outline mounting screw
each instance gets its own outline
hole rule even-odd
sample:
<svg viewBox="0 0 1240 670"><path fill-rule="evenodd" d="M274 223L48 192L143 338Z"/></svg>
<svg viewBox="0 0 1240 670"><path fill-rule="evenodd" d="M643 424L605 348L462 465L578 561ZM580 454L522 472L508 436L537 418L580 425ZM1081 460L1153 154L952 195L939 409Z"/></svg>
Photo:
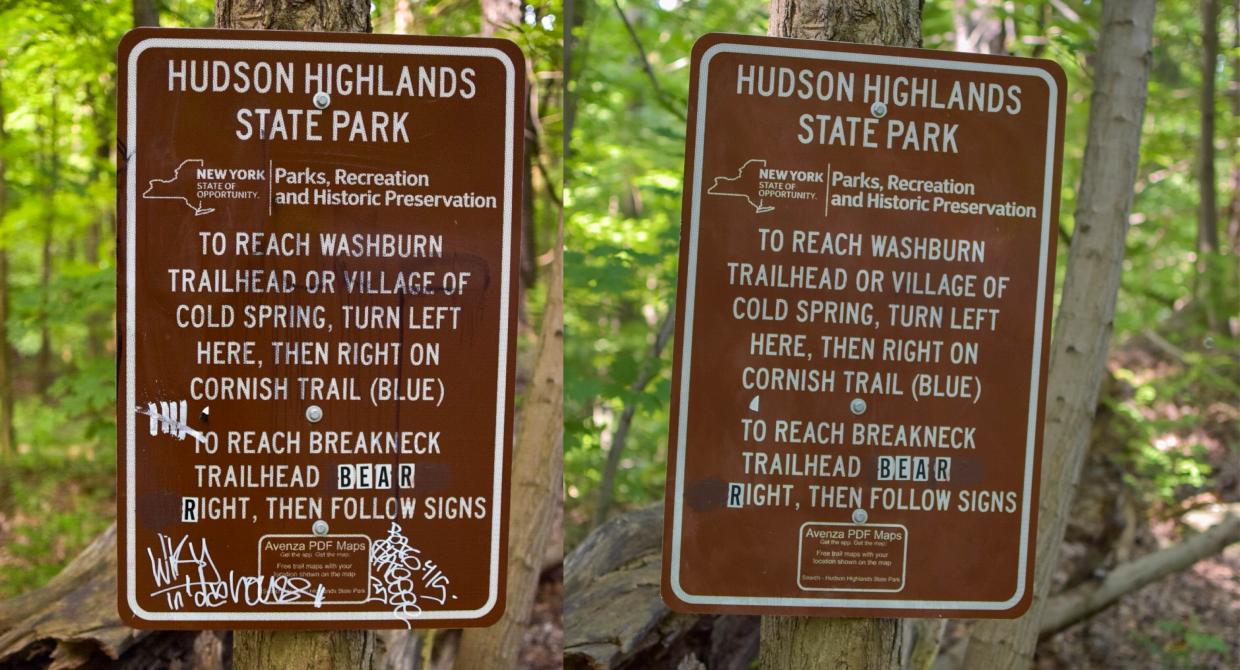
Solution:
<svg viewBox="0 0 1240 670"><path fill-rule="evenodd" d="M323 411L318 405L312 405L307 407L305 415L308 421L312 423L318 423L323 417Z"/></svg>
<svg viewBox="0 0 1240 670"><path fill-rule="evenodd" d="M855 509L852 514L852 521L857 524L865 524L868 520L868 513L863 509Z"/></svg>
<svg viewBox="0 0 1240 670"><path fill-rule="evenodd" d="M312 526L312 530L315 535L323 536L328 534L329 530L329 527L326 521L322 520L316 520Z"/></svg>
<svg viewBox="0 0 1240 670"><path fill-rule="evenodd" d="M867 404L865 400L860 398L854 398L850 404L850 409L853 414L860 415L864 413L867 409Z"/></svg>
<svg viewBox="0 0 1240 670"><path fill-rule="evenodd" d="M331 96L327 93L323 91L320 91L313 96L313 104L319 109L326 109L330 104L331 100Z"/></svg>
<svg viewBox="0 0 1240 670"><path fill-rule="evenodd" d="M876 101L871 106L871 112L874 117L881 118L885 116L887 112L887 107L885 103L880 101Z"/></svg>

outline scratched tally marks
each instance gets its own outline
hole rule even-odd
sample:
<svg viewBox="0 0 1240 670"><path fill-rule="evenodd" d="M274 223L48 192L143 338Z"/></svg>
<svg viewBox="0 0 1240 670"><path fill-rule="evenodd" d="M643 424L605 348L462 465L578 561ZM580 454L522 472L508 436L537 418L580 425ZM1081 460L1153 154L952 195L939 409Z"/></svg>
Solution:
<svg viewBox="0 0 1240 670"><path fill-rule="evenodd" d="M138 29L125 36L119 48L118 279L118 606L125 623L140 628L378 628L486 626L500 618L504 608L521 198L524 59L518 48L505 40L246 31Z"/></svg>
<svg viewBox="0 0 1240 670"><path fill-rule="evenodd" d="M662 582L663 599L677 611L810 616L1016 617L1030 604L1057 221L1065 91L1062 70L1050 61L732 35L708 35L693 48L679 273Z"/></svg>

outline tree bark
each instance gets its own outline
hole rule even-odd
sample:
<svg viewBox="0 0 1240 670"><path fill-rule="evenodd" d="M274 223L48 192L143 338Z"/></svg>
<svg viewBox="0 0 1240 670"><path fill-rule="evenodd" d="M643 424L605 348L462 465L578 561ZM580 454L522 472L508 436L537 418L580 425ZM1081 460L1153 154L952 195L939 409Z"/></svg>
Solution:
<svg viewBox="0 0 1240 670"><path fill-rule="evenodd" d="M914 47L921 45L921 2L916 0L771 0L768 34L772 36Z"/></svg>
<svg viewBox="0 0 1240 670"><path fill-rule="evenodd" d="M235 631L233 652L235 667L268 670L306 670L312 668L321 668L335 670L364 670L376 667L375 635L367 631L339 630L322 631Z"/></svg>
<svg viewBox="0 0 1240 670"><path fill-rule="evenodd" d="M244 29L269 29L344 32L371 32L370 9L371 3L367 0L216 0L215 26L221 28Z"/></svg>
<svg viewBox="0 0 1240 670"><path fill-rule="evenodd" d="M761 626L760 666L765 670L806 670L828 667L857 669L866 668L899 668L902 659L904 637L901 622L895 619L822 619L791 617L764 617ZM769 34L773 36L915 47L921 45L921 3L917 0L771 0Z"/></svg>
<svg viewBox="0 0 1240 670"><path fill-rule="evenodd" d="M132 0L133 27L150 26L159 26L160 17L157 3L153 0Z"/></svg>
<svg viewBox="0 0 1240 670"><path fill-rule="evenodd" d="M1155 0L1108 1L1104 2L1084 160L1073 234L1050 358L1033 600L1030 609L1020 620L979 622L972 630L964 666L972 670L1024 670L1030 664L1081 466L1088 444L1106 363L1136 176L1151 57L1152 29Z"/></svg>
<svg viewBox="0 0 1240 670"><path fill-rule="evenodd" d="M887 670L901 667L903 633L898 621L894 619L845 619L798 617L763 617L761 625L761 642L759 666L764 669L796 669L847 668L851 670Z"/></svg>
<svg viewBox="0 0 1240 670"><path fill-rule="evenodd" d="M454 667L463 670L478 668L515 668L529 616L534 602L546 547L558 519L557 510L562 493L563 383L563 222L561 218L547 282L547 295L542 321L538 354L530 382L525 391L516 436L512 469L506 611L500 621L488 628L467 629L463 634Z"/></svg>
<svg viewBox="0 0 1240 670"><path fill-rule="evenodd" d="M308 668L373 668L376 662L374 632L361 630L305 631L238 631L234 633L234 667L240 670L304 670ZM239 29L273 29L348 32L371 32L370 1L364 0L217 0L215 22L216 27Z"/></svg>
<svg viewBox="0 0 1240 670"><path fill-rule="evenodd" d="M1201 84L1199 108L1200 124L1198 179L1199 199L1197 217L1197 298L1210 330L1220 329L1219 307L1221 282L1218 273L1221 269L1215 260L1219 251L1219 233L1215 139L1216 72L1220 46L1218 25L1220 12L1219 0L1201 0L1202 29Z"/></svg>

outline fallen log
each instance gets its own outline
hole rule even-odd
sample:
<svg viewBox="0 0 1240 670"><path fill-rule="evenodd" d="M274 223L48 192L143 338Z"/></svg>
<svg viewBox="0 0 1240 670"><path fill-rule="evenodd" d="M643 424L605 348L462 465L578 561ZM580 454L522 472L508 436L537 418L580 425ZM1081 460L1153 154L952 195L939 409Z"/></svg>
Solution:
<svg viewBox="0 0 1240 670"><path fill-rule="evenodd" d="M659 596L663 509L660 503L615 517L595 530L565 559L565 668L570 670L625 669L675 670L691 654L713 670L743 670L757 654L758 617L734 616L707 616L672 612Z"/></svg>
<svg viewBox="0 0 1240 670"><path fill-rule="evenodd" d="M21 659L24 650L31 653L41 650L57 657L88 657L98 653L115 660L147 633L122 626L116 611L116 528L114 524L99 536L64 569L45 586L0 603L0 663Z"/></svg>

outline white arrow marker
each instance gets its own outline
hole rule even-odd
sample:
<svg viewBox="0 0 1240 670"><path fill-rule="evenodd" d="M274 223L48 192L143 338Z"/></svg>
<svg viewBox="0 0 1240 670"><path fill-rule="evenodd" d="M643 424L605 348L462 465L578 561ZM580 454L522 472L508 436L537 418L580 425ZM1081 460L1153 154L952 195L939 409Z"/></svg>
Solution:
<svg viewBox="0 0 1240 670"><path fill-rule="evenodd" d="M748 409L753 412L758 412L760 405L760 396L755 395L750 402L748 406Z"/></svg>

